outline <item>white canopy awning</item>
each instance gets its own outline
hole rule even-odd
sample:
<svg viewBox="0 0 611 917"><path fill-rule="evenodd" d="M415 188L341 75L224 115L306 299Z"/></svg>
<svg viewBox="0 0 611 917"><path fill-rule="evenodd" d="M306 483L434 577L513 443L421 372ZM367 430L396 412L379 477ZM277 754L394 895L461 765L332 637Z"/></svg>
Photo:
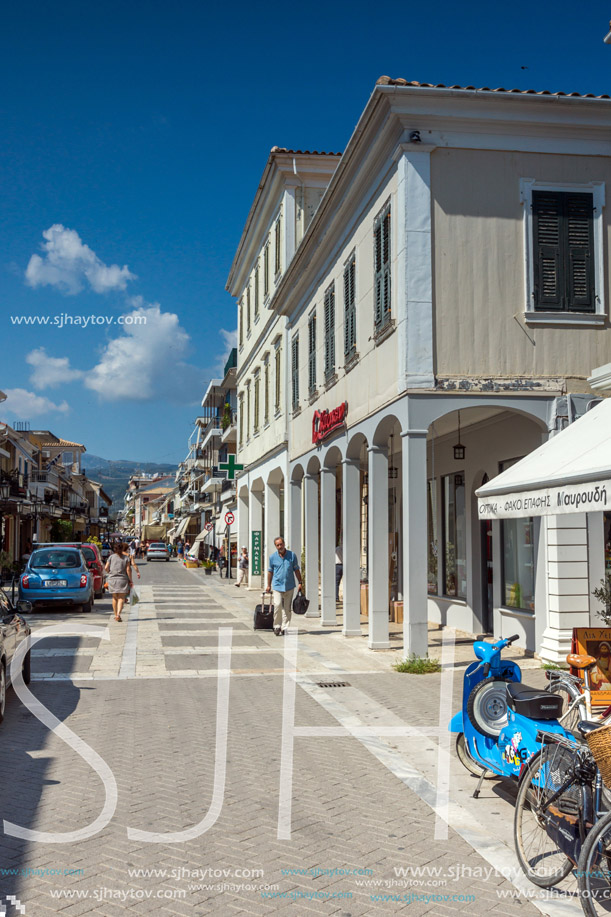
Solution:
<svg viewBox="0 0 611 917"><path fill-rule="evenodd" d="M611 399L606 399L533 452L477 490L479 519L539 516L584 512L593 512L611 509Z"/></svg>
<svg viewBox="0 0 611 917"><path fill-rule="evenodd" d="M175 537L177 538L182 536L186 530L188 526L191 518L187 516L181 519L176 528Z"/></svg>

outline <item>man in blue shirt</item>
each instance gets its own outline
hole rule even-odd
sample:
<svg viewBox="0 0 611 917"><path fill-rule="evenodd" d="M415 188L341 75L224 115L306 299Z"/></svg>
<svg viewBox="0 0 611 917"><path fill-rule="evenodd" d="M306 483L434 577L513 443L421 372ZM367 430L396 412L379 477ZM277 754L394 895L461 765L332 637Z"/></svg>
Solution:
<svg viewBox="0 0 611 917"><path fill-rule="evenodd" d="M296 579L298 584L298 591L302 590L302 579L297 558L294 552L287 550L283 537L278 537L273 541L277 551L269 557L269 561L266 593L270 593L273 589L274 615L274 632L278 636L282 633L286 633L291 619L291 605Z"/></svg>

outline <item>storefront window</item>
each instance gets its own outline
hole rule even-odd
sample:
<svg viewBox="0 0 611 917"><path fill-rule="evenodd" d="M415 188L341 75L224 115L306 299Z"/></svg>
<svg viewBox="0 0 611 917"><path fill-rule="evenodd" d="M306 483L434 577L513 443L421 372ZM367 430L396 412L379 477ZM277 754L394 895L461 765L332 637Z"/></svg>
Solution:
<svg viewBox="0 0 611 917"><path fill-rule="evenodd" d="M504 519L501 524L503 571L503 587L504 591L503 602L505 606L534 612L534 567L533 522L532 518Z"/></svg>
<svg viewBox="0 0 611 917"><path fill-rule="evenodd" d="M445 595L466 598L466 522L464 473L442 476L443 542L444 585Z"/></svg>
<svg viewBox="0 0 611 917"><path fill-rule="evenodd" d="M427 568L428 594L437 594L438 590L438 544L437 507L435 481L427 481L427 506L428 528L428 545Z"/></svg>

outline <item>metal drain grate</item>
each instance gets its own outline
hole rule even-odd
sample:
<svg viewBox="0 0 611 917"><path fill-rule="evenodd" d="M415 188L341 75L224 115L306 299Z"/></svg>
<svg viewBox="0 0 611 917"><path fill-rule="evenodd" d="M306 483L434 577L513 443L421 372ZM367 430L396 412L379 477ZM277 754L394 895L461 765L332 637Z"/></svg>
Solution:
<svg viewBox="0 0 611 917"><path fill-rule="evenodd" d="M333 682L316 682L318 687L325 688L351 687L350 683L344 682L335 681Z"/></svg>

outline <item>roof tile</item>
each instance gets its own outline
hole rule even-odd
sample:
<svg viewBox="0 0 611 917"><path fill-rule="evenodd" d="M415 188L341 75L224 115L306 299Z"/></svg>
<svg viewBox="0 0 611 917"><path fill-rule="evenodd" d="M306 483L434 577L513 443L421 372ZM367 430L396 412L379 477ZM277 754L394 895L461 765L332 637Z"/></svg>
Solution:
<svg viewBox="0 0 611 917"><path fill-rule="evenodd" d="M508 89L501 87L494 89L487 87L461 86L457 84L449 86L444 84L423 83L416 81L408 81L403 78L398 78L394 79L387 76L382 76L376 81L376 85L399 86L422 88L458 90L465 91L544 95L548 96L603 99L611 99L609 94L596 95L592 93L581 94L577 92L568 92L559 91L553 92L549 90L522 89L514 88Z"/></svg>

